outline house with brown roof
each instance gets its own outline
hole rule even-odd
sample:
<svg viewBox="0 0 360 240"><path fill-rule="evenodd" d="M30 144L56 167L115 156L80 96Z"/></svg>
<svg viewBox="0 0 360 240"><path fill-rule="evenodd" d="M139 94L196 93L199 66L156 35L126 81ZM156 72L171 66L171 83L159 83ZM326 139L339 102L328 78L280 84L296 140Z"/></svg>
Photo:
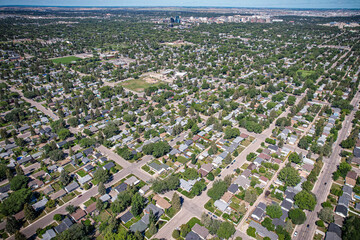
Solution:
<svg viewBox="0 0 360 240"><path fill-rule="evenodd" d="M54 190L51 186L51 185L47 186L43 191L43 192L45 195L49 195L50 193L54 192Z"/></svg>
<svg viewBox="0 0 360 240"><path fill-rule="evenodd" d="M23 209L22 211L21 211L14 215L14 218L17 220L21 220L25 218L25 213Z"/></svg>
<svg viewBox="0 0 360 240"><path fill-rule="evenodd" d="M225 202L225 203L229 203L230 202L232 197L233 197L233 194L229 192L225 192L225 193L221 198L221 200Z"/></svg>
<svg viewBox="0 0 360 240"><path fill-rule="evenodd" d="M263 176L260 176L259 178L260 182L265 183L263 184L268 184L266 183L270 180L269 179Z"/></svg>
<svg viewBox="0 0 360 240"><path fill-rule="evenodd" d="M28 184L28 187L32 189L36 189L44 185L44 184L41 180L37 179L33 179L35 180L31 180Z"/></svg>
<svg viewBox="0 0 360 240"><path fill-rule="evenodd" d="M346 174L345 183L348 185L354 187L356 184L357 175L355 171L349 171L347 175Z"/></svg>
<svg viewBox="0 0 360 240"><path fill-rule="evenodd" d="M251 171L256 169L256 165L253 163L252 163L246 168L249 169Z"/></svg>
<svg viewBox="0 0 360 240"><path fill-rule="evenodd" d="M96 207L96 202L95 202L91 204L85 209L85 210L87 214L91 214L97 210Z"/></svg>
<svg viewBox="0 0 360 240"><path fill-rule="evenodd" d="M83 218L86 216L86 212L83 209L79 208L72 214L71 215L72 219L77 222L78 222Z"/></svg>
<svg viewBox="0 0 360 240"><path fill-rule="evenodd" d="M197 223L193 226L192 231L195 233L202 239L206 239L209 234L209 233L208 229L202 226L201 226Z"/></svg>
<svg viewBox="0 0 360 240"><path fill-rule="evenodd" d="M203 164L199 170L198 169L198 173L200 173L202 177L206 177L212 169L212 166L214 165L210 164Z"/></svg>
<svg viewBox="0 0 360 240"><path fill-rule="evenodd" d="M268 155L263 153L260 153L258 157L263 159L266 160L270 160L271 158L272 157Z"/></svg>
<svg viewBox="0 0 360 240"><path fill-rule="evenodd" d="M156 202L156 206L161 208L164 209L169 209L171 206L171 204L166 200L158 195L155 195L153 198L153 200L157 201Z"/></svg>
<svg viewBox="0 0 360 240"><path fill-rule="evenodd" d="M50 198L53 200L55 200L62 197L66 195L66 191L63 189L59 190L59 191L54 193L50 195Z"/></svg>

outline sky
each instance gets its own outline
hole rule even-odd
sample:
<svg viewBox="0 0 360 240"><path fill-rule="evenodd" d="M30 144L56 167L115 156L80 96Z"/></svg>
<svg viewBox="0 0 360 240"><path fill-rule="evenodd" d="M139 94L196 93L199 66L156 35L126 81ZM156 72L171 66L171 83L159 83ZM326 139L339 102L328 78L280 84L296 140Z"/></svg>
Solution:
<svg viewBox="0 0 360 240"><path fill-rule="evenodd" d="M332 8L330 9L339 8L353 8L360 9L360 0L0 0L0 6L9 5L19 5L42 6L116 6L120 7L133 6L172 6L195 7L228 7L261 8Z"/></svg>

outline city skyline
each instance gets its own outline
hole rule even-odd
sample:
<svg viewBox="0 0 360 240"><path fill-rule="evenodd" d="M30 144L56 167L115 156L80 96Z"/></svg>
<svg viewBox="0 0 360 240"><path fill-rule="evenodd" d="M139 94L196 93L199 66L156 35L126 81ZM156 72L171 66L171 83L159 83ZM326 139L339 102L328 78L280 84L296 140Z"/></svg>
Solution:
<svg viewBox="0 0 360 240"><path fill-rule="evenodd" d="M192 1L188 0L176 1L172 0L168 1L160 0L155 0L150 2L143 0L126 1L120 0L121 1L111 0L91 0L87 1L79 0L65 0L60 3L58 1L50 0L16 0L12 1L4 0L0 0L0 6L57 6L80 7L180 7L178 6L187 7L224 7L247 8L286 8L309 9L360 9L360 1L344 0L333 0L329 1L321 0L316 1L304 0L293 2L282 0L270 1L260 0L248 1L250 0L236 1L236 2L229 0L220 1L216 0L202 0Z"/></svg>

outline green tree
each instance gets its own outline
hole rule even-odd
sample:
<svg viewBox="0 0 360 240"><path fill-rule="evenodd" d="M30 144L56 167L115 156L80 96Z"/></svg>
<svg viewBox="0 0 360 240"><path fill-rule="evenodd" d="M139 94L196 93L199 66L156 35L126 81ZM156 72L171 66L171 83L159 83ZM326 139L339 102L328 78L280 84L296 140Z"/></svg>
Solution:
<svg viewBox="0 0 360 240"><path fill-rule="evenodd" d="M71 181L71 177L67 171L66 170L62 170L60 174L60 176L59 181L64 185L62 186L67 186Z"/></svg>
<svg viewBox="0 0 360 240"><path fill-rule="evenodd" d="M100 195L102 195L106 194L106 190L105 186L103 182L99 182L98 187L98 191Z"/></svg>
<svg viewBox="0 0 360 240"><path fill-rule="evenodd" d="M62 220L63 216L60 214L55 214L53 218L53 220L58 221L58 222Z"/></svg>
<svg viewBox="0 0 360 240"><path fill-rule="evenodd" d="M275 229L275 225L273 224L271 219L267 217L262 221L264 222L261 222L261 225L265 227L266 229L270 231L274 231Z"/></svg>
<svg viewBox="0 0 360 240"><path fill-rule="evenodd" d="M180 231L175 229L172 234L172 237L176 239L180 238Z"/></svg>
<svg viewBox="0 0 360 240"><path fill-rule="evenodd" d="M3 215L7 216L15 214L23 209L24 204L29 200L32 193L28 188L23 188L10 194L8 198L4 200L2 204L0 204L0 211Z"/></svg>
<svg viewBox="0 0 360 240"><path fill-rule="evenodd" d="M101 167L99 167L93 175L93 176L95 180L96 181L100 183L101 182L105 183L106 182L108 181L109 177L109 172Z"/></svg>
<svg viewBox="0 0 360 240"><path fill-rule="evenodd" d="M289 212L289 217L293 223L294 224L298 225L303 224L306 220L306 216L305 214L301 209L297 208L295 209L291 209Z"/></svg>
<svg viewBox="0 0 360 240"><path fill-rule="evenodd" d="M16 231L15 234L15 240L27 240L26 236L19 231Z"/></svg>
<svg viewBox="0 0 360 240"><path fill-rule="evenodd" d="M148 229L150 235L152 236L153 235L157 233L157 228L155 224L156 223L150 223L149 227L149 231Z"/></svg>
<svg viewBox="0 0 360 240"><path fill-rule="evenodd" d="M182 224L180 227L181 236L185 238L187 234L191 231L190 227L186 224Z"/></svg>
<svg viewBox="0 0 360 240"><path fill-rule="evenodd" d="M70 214L74 213L76 211L76 207L72 205L67 205L69 206L66 206L65 210Z"/></svg>
<svg viewBox="0 0 360 240"><path fill-rule="evenodd" d="M360 237L360 227L359 229L360 223L360 217L356 216L350 216L346 218L344 224L342 228L342 239L345 240L353 240L355 236L357 239L359 235Z"/></svg>
<svg viewBox="0 0 360 240"><path fill-rule="evenodd" d="M220 180L216 180L214 183L212 188L207 191L207 195L213 199L213 200L217 200L221 198L227 190L228 186L228 184L224 181Z"/></svg>
<svg viewBox="0 0 360 240"><path fill-rule="evenodd" d="M279 179L280 180L285 183L286 186L293 186L297 185L300 181L301 179L297 170L292 167L288 166L280 170L278 177Z"/></svg>
<svg viewBox="0 0 360 240"><path fill-rule="evenodd" d="M321 209L318 215L320 219L324 221L325 222L330 223L334 221L334 213L332 209L333 208L326 207Z"/></svg>
<svg viewBox="0 0 360 240"><path fill-rule="evenodd" d="M22 168L21 168L18 164L15 168L17 175L24 175L24 172Z"/></svg>
<svg viewBox="0 0 360 240"><path fill-rule="evenodd" d="M299 156L296 152L292 152L289 156L289 160L294 163L297 164L298 164L302 161L301 160Z"/></svg>
<svg viewBox="0 0 360 240"><path fill-rule="evenodd" d="M18 230L20 229L20 224L13 216L9 216L6 218L6 222L5 229L8 233L13 234Z"/></svg>
<svg viewBox="0 0 360 240"><path fill-rule="evenodd" d="M132 198L131 211L134 216L137 216L141 214L143 209L145 206L144 198L137 192Z"/></svg>
<svg viewBox="0 0 360 240"><path fill-rule="evenodd" d="M256 200L258 196L257 195L256 191L254 189L252 190L248 189L245 191L244 200L250 204L253 204Z"/></svg>
<svg viewBox="0 0 360 240"><path fill-rule="evenodd" d="M49 152L49 156L51 160L56 161L63 160L65 156L64 152L60 149L57 149L53 150Z"/></svg>
<svg viewBox="0 0 360 240"><path fill-rule="evenodd" d="M27 203L25 203L24 208L24 214L26 219L29 220L34 220L36 217L36 212L33 208L32 206L31 206Z"/></svg>
<svg viewBox="0 0 360 240"><path fill-rule="evenodd" d="M26 176L22 175L18 175L14 177L13 178L10 182L10 186L11 190L16 191L20 189L28 187L27 186L27 185L29 178Z"/></svg>
<svg viewBox="0 0 360 240"><path fill-rule="evenodd" d="M217 234L220 238L225 239L229 239L235 232L235 230L234 225L226 221L225 221L223 222L222 222L217 232Z"/></svg>
<svg viewBox="0 0 360 240"><path fill-rule="evenodd" d="M276 204L271 204L273 205L268 205L266 208L266 214L272 218L274 219L275 218L280 218L282 215L283 214L280 206Z"/></svg>
<svg viewBox="0 0 360 240"><path fill-rule="evenodd" d="M316 196L312 193L305 190L302 190L302 191L295 195L294 199L297 206L302 209L305 209L313 211L317 202L316 200Z"/></svg>
<svg viewBox="0 0 360 240"><path fill-rule="evenodd" d="M69 118L67 121L67 122L70 126L74 128L78 126L78 122L79 122L77 118L75 117L71 117L73 118Z"/></svg>
<svg viewBox="0 0 360 240"><path fill-rule="evenodd" d="M247 234L248 235L252 237L256 238L256 229L252 227L248 227L247 232L246 230Z"/></svg>
<svg viewBox="0 0 360 240"><path fill-rule="evenodd" d="M6 178L6 172L8 168L7 169L6 165L2 164L0 164L0 180L2 180Z"/></svg>
<svg viewBox="0 0 360 240"><path fill-rule="evenodd" d="M58 131L58 135L60 139L61 140L65 140L66 138L71 136L71 132L67 129L65 128L63 128Z"/></svg>
<svg viewBox="0 0 360 240"><path fill-rule="evenodd" d="M179 195L175 192L173 195L171 203L172 203L172 206L175 210L177 213L181 208L181 200Z"/></svg>

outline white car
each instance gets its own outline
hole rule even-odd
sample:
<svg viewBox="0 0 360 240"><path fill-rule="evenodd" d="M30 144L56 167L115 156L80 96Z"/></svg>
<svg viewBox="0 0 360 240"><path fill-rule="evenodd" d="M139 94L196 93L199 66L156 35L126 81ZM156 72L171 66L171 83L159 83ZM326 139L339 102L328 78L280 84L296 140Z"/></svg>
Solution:
<svg viewBox="0 0 360 240"><path fill-rule="evenodd" d="M293 236L296 237L298 233L299 232L295 231Z"/></svg>

